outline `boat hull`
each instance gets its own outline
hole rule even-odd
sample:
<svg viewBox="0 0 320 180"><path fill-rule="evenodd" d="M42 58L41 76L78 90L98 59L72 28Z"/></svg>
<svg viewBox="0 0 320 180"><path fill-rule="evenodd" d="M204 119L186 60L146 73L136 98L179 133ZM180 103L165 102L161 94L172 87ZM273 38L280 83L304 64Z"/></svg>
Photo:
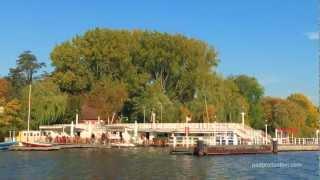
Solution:
<svg viewBox="0 0 320 180"><path fill-rule="evenodd" d="M52 144L42 143L36 143L26 142L22 142L23 145L27 147L52 147L53 145Z"/></svg>
<svg viewBox="0 0 320 180"><path fill-rule="evenodd" d="M7 149L11 146L17 143L15 142L1 142L0 145L0 150L6 150Z"/></svg>
<svg viewBox="0 0 320 180"><path fill-rule="evenodd" d="M117 148L121 147L126 148L132 147L135 147L135 145L130 143L111 143L111 145L110 143L111 147L119 147Z"/></svg>

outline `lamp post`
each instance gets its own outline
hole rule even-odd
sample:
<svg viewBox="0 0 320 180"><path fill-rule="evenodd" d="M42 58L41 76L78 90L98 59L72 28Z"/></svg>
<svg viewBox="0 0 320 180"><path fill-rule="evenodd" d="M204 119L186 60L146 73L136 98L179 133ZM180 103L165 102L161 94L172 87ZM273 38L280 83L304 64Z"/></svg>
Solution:
<svg viewBox="0 0 320 180"><path fill-rule="evenodd" d="M160 106L160 123L162 123L162 115L163 107L161 102L159 102Z"/></svg>
<svg viewBox="0 0 320 180"><path fill-rule="evenodd" d="M209 124L209 115L208 111L207 98L205 94L204 98L205 96L205 105L206 111L207 121Z"/></svg>
<svg viewBox="0 0 320 180"><path fill-rule="evenodd" d="M242 123L243 128L245 124L244 122L245 118L244 119L245 114L246 113L242 112L241 111Z"/></svg>
<svg viewBox="0 0 320 180"><path fill-rule="evenodd" d="M79 119L79 111L80 110L76 109L76 127L78 125Z"/></svg>
<svg viewBox="0 0 320 180"><path fill-rule="evenodd" d="M268 126L266 122L265 127L265 143L266 145L268 141L267 140L268 135L267 132L268 129L267 128Z"/></svg>
<svg viewBox="0 0 320 180"><path fill-rule="evenodd" d="M189 125L188 124L190 120L191 122L191 116L189 115L187 116L186 117L186 122L185 129L186 141L186 145L188 149L189 147L189 136L188 138L189 134Z"/></svg>
<svg viewBox="0 0 320 180"><path fill-rule="evenodd" d="M145 118L146 113L145 106L143 106L143 114L144 116L143 119L144 124L146 119Z"/></svg>
<svg viewBox="0 0 320 180"><path fill-rule="evenodd" d="M4 107L2 106L0 106L0 114L3 114L4 112Z"/></svg>
<svg viewBox="0 0 320 180"><path fill-rule="evenodd" d="M151 111L151 121L154 125L155 123L155 119L156 115L153 111L153 108Z"/></svg>
<svg viewBox="0 0 320 180"><path fill-rule="evenodd" d="M316 132L316 138L317 140L316 141L318 145L319 143L319 128Z"/></svg>

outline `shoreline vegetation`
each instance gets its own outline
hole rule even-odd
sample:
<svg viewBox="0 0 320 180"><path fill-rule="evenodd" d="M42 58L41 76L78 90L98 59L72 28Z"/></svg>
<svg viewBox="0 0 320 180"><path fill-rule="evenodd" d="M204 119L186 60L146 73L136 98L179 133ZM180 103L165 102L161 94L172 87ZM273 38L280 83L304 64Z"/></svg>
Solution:
<svg viewBox="0 0 320 180"><path fill-rule="evenodd" d="M304 95L300 93L295 93L286 98L270 97L264 96L264 89L256 78L245 75L239 75L224 77L216 71L220 60L217 52L214 47L201 40L190 38L180 34L171 34L153 31L131 30L117 30L97 28L88 31L69 40L56 45L50 54L53 71L49 73L45 72L39 73L45 64L39 62L34 54L30 51L26 51L18 56L16 67L11 68L9 74L5 77L0 78L0 137L3 138L10 129L20 130L26 128L28 107L28 85L32 83L33 89L32 96L31 125L32 129L37 129L39 125L46 125L60 123L70 123L79 112L81 120L89 118L86 109L90 109L94 115L99 116L102 120L116 122L149 122L150 116L152 112L156 113L156 121L161 122L185 122L185 116L191 116L191 122L241 122L240 112L246 112L246 124L256 129L264 129L264 124L268 124L273 135L275 128L297 128L297 136L306 137L314 137L318 125L319 113L316 106Z"/></svg>

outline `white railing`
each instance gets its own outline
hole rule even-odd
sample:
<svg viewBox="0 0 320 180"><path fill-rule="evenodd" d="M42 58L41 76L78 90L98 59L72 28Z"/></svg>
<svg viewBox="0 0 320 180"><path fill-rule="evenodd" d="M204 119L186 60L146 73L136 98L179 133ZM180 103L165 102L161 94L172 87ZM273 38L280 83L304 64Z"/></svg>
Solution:
<svg viewBox="0 0 320 180"><path fill-rule="evenodd" d="M170 146L177 147L175 146L186 147L194 146L196 145L199 138L198 136L187 136L189 137L183 136L179 136L174 138L171 137L169 138L169 142L168 142ZM202 137L202 141L203 140L205 144L210 145L216 145L216 139L212 137L208 136L209 137Z"/></svg>
<svg viewBox="0 0 320 180"><path fill-rule="evenodd" d="M277 139L279 144L288 145L319 145L320 143L320 138L316 139L318 138L279 138Z"/></svg>

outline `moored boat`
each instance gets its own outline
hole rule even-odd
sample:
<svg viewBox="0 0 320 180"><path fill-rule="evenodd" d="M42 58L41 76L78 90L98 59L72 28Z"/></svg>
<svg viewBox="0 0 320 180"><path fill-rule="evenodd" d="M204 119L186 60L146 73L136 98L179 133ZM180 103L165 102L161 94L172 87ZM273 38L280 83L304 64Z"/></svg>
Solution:
<svg viewBox="0 0 320 180"><path fill-rule="evenodd" d="M0 150L5 150L9 148L11 146L17 143L14 141L10 141L8 142L0 142Z"/></svg>
<svg viewBox="0 0 320 180"><path fill-rule="evenodd" d="M122 148L131 147L135 147L135 145L131 143L111 143L111 145L110 143L111 147L124 147Z"/></svg>
<svg viewBox="0 0 320 180"><path fill-rule="evenodd" d="M30 142L22 142L23 145L27 147L52 147L53 145L54 144L44 143Z"/></svg>

